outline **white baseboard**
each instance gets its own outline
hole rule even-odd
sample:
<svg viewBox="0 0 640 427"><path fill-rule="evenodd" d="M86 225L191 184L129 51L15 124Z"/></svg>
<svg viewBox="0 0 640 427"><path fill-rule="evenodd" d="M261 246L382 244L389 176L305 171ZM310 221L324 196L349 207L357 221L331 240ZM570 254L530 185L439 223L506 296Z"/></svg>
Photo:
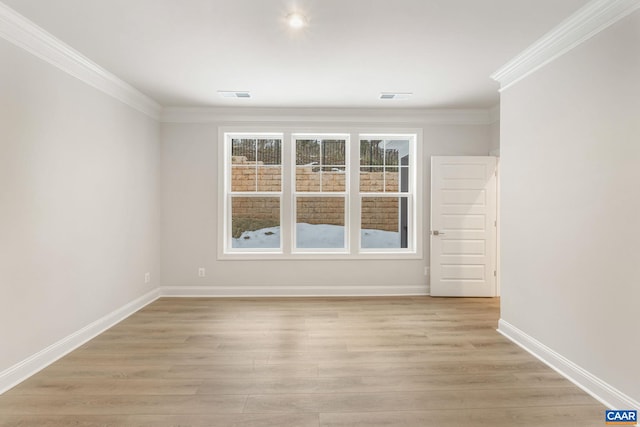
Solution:
<svg viewBox="0 0 640 427"><path fill-rule="evenodd" d="M640 402L636 401L564 357L527 334L516 327L501 319L500 318L497 331L524 349L602 403L610 409L635 409L640 411Z"/></svg>
<svg viewBox="0 0 640 427"><path fill-rule="evenodd" d="M321 297L344 296L409 296L428 295L427 284L419 286L304 286L165 286L161 287L161 295L171 297Z"/></svg>
<svg viewBox="0 0 640 427"><path fill-rule="evenodd" d="M403 296L428 295L427 285L419 286L287 286L272 287L268 286L166 286L155 289L44 349L0 373L0 394L7 391L118 323L137 311L163 296L172 297L290 297L303 296L307 297L316 296Z"/></svg>
<svg viewBox="0 0 640 427"><path fill-rule="evenodd" d="M5 370L0 373L0 395L69 353L106 330L157 299L160 295L159 288L154 290L140 297L107 315L44 349L21 362Z"/></svg>

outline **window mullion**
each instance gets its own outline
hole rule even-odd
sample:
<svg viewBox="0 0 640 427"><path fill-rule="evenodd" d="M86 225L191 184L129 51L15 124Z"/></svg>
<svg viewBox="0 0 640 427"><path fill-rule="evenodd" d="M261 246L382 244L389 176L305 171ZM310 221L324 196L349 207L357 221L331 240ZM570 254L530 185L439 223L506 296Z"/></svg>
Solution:
<svg viewBox="0 0 640 427"><path fill-rule="evenodd" d="M319 149L318 156L319 162L318 160L319 167L318 171L319 177L319 192L322 193L323 175L322 177L323 167L323 145L324 145L322 140L320 140L319 143Z"/></svg>
<svg viewBox="0 0 640 427"><path fill-rule="evenodd" d="M258 183L259 179L258 170L258 140L257 137L254 141L255 148L254 151L254 164L255 184L255 192L257 193L259 188Z"/></svg>
<svg viewBox="0 0 640 427"><path fill-rule="evenodd" d="M386 176L387 166L386 162L387 152L386 148L387 142L386 140L382 142L383 146L383 153L382 174L382 183L383 181L382 192L386 192Z"/></svg>
<svg viewBox="0 0 640 427"><path fill-rule="evenodd" d="M348 199L348 219L347 224L349 236L347 246L351 254L356 254L360 252L360 234L361 220L360 216L361 200L359 195L360 185L360 139L358 133L352 132L350 135L349 156L346 170L348 173L347 187Z"/></svg>
<svg viewBox="0 0 640 427"><path fill-rule="evenodd" d="M282 171L281 222L281 235L283 254L292 254L293 234L293 227L295 227L294 196L295 154L293 147L294 143L291 132L286 132L283 134L282 147Z"/></svg>

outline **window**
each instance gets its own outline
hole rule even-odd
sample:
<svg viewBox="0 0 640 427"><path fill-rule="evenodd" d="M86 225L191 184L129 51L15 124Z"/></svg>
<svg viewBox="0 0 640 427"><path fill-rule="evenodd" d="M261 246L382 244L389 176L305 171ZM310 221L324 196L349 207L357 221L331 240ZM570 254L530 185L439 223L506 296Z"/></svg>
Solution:
<svg viewBox="0 0 640 427"><path fill-rule="evenodd" d="M410 248L411 205L412 199L410 191L411 161L411 138L383 139L375 136L371 136L360 140L360 168L361 230L360 245L362 249L406 249Z"/></svg>
<svg viewBox="0 0 640 427"><path fill-rule="evenodd" d="M229 209L231 240L231 249L237 249L259 251L279 251L282 245L280 232L282 193L282 137L264 135L248 137L244 136L232 137L229 141L228 162L230 191L227 192L227 205Z"/></svg>
<svg viewBox="0 0 640 427"><path fill-rule="evenodd" d="M296 251L313 251L320 249L343 251L347 248L345 229L346 225L347 188L346 169L346 160L347 136L325 137L312 137L301 135L294 136L295 146L295 178L294 203L296 223L294 247Z"/></svg>
<svg viewBox="0 0 640 427"><path fill-rule="evenodd" d="M358 258L421 257L419 218L421 214L418 187L420 172L417 166L418 151L417 134L382 134L353 132L333 133L300 133L284 129L277 133L256 133L220 132L224 142L220 150L221 168L220 177L224 182L224 191L220 191L220 229L221 235L220 256L305 258L348 257Z"/></svg>

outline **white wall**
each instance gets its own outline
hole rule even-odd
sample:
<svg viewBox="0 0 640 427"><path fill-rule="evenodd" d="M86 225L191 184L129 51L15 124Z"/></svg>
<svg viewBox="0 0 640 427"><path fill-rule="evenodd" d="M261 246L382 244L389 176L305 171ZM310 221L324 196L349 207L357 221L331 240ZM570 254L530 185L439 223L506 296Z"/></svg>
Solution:
<svg viewBox="0 0 640 427"><path fill-rule="evenodd" d="M433 155L486 155L489 150L489 138L488 125L442 125L411 123L402 128L423 128L425 192L423 196L424 216L424 258L416 260L368 260L332 261L328 260L260 261L217 261L217 198L220 187L217 181L218 157L218 126L222 123L165 123L161 127L162 155L162 284L166 286L206 286L221 294L255 293L303 294L392 292L393 287L409 287L426 290L427 278L423 275L429 259L428 216L430 199L428 178L430 174L428 158ZM206 267L207 277L197 278L197 267ZM385 126L378 122L371 122L372 127ZM240 290L242 286L252 288L247 291ZM382 290L370 291L378 285ZM261 125L245 122L241 125ZM306 124L312 129L314 124Z"/></svg>
<svg viewBox="0 0 640 427"><path fill-rule="evenodd" d="M87 85L0 38L0 182L0 372L84 327L156 287L159 270L159 129L157 122ZM152 283L144 284L144 272L152 272Z"/></svg>
<svg viewBox="0 0 640 427"><path fill-rule="evenodd" d="M501 103L501 124L502 318L506 321L633 399L640 402L640 321L638 317L640 298L640 113L640 12L635 12L503 92Z"/></svg>
<svg viewBox="0 0 640 427"><path fill-rule="evenodd" d="M490 139L490 153L500 153L500 121L496 121L489 125Z"/></svg>

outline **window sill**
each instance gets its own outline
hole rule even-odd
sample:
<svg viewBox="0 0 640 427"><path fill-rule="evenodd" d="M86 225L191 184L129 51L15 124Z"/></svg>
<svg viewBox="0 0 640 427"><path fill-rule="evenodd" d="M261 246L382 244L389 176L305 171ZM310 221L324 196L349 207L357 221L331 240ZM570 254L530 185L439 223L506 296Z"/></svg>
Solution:
<svg viewBox="0 0 640 427"><path fill-rule="evenodd" d="M351 260L355 261L360 260L420 260L423 258L421 254L414 252L409 253L393 252L368 252L356 254L344 253L311 253L313 252L287 254L279 253L251 252L246 252L242 253L229 253L219 254L217 258L220 261L247 261L254 260L287 261L297 260L312 261L335 260L342 260L346 261Z"/></svg>

